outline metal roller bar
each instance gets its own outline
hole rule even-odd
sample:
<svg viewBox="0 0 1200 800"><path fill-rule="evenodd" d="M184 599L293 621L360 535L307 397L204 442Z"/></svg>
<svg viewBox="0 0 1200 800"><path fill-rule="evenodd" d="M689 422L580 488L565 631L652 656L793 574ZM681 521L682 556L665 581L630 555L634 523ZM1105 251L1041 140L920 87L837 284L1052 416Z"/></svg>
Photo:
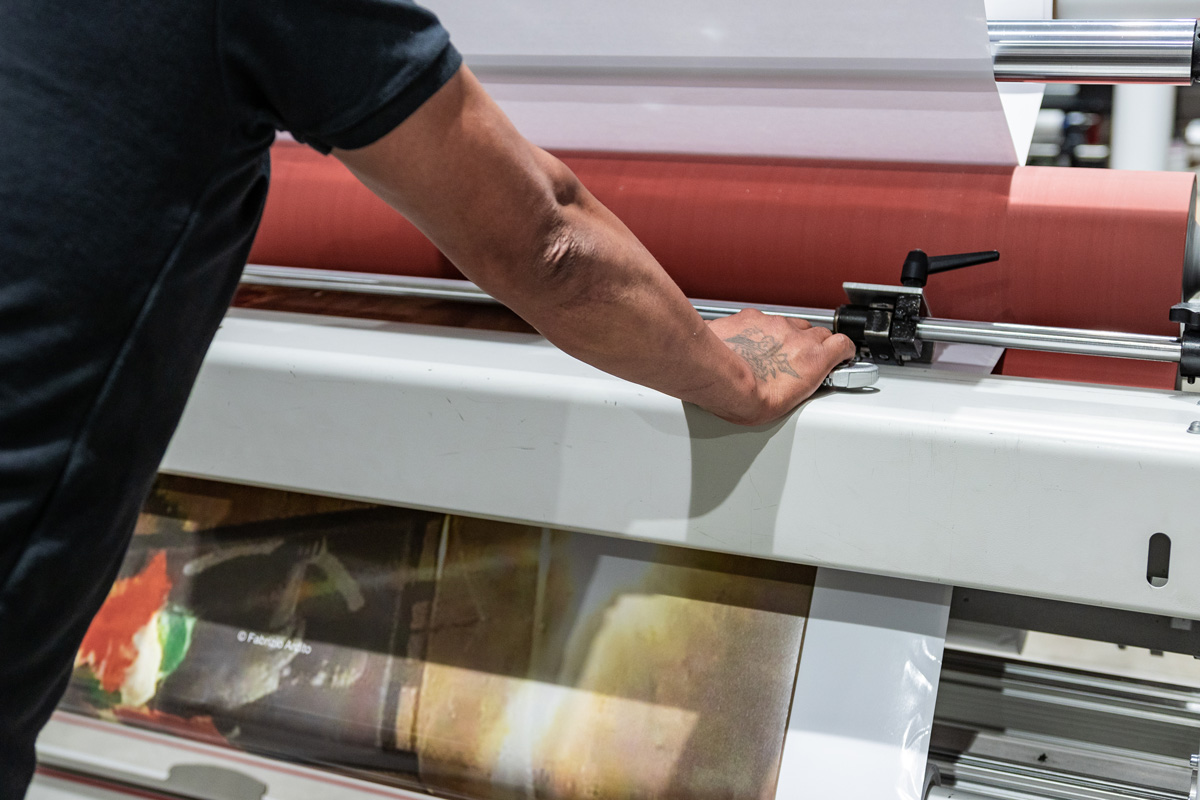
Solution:
<svg viewBox="0 0 1200 800"><path fill-rule="evenodd" d="M1180 340L1170 337L1144 334L929 318L917 323L918 338L928 342L979 344L1017 349L1178 363L1181 357ZM368 274L300 268L247 265L242 278L244 284L472 302L495 303L494 299L469 281ZM753 307L767 313L805 320L816 326L832 327L835 314L832 310L704 300L690 300L702 317L709 319L732 315L745 308Z"/></svg>
<svg viewBox="0 0 1200 800"><path fill-rule="evenodd" d="M1196 19L1138 20L1036 20L988 21L988 27L996 81L1014 82L1073 83L1155 83L1188 85L1194 81ZM604 56L518 56L474 55L469 60L476 73L485 79L543 82L576 82L610 84L681 82L692 85L720 85L732 79L748 81L750 85L803 78L806 73L798 58L743 59Z"/></svg>
<svg viewBox="0 0 1200 800"><path fill-rule="evenodd" d="M1128 20L1094 21L1056 20L994 21L988 23L996 80L1005 82L1120 83L1148 83L1189 85L1196 79L1196 19L1173 20Z"/></svg>
<svg viewBox="0 0 1200 800"><path fill-rule="evenodd" d="M258 265L251 264L246 266L241 279L242 284L415 298L497 304L496 300L470 281L315 269ZM815 325L832 328L834 311L822 309L753 304L753 307L766 313L806 320ZM703 318L713 319L734 314L752 304L705 300L690 300Z"/></svg>
<svg viewBox="0 0 1200 800"><path fill-rule="evenodd" d="M1016 324L927 318L917 324L917 337L926 342L976 344L1024 350L1178 363L1181 357L1180 340L1168 336ZM750 306L767 313L807 320L814 325L832 328L835 312L831 310L698 300L691 300L693 306L707 319L730 315Z"/></svg>
<svg viewBox="0 0 1200 800"><path fill-rule="evenodd" d="M1165 336L1024 325L1008 323L991 323L930 318L917 323L917 334L920 339L931 342L979 344L1017 349L1178 363L1182 354L1179 339Z"/></svg>
<svg viewBox="0 0 1200 800"><path fill-rule="evenodd" d="M270 266L249 264L245 267L241 279L243 284L379 295L403 297L417 297L464 302L496 303L495 299L469 281L400 276L304 268Z"/></svg>
<svg viewBox="0 0 1200 800"><path fill-rule="evenodd" d="M999 761L965 756L955 765L956 783L954 787L932 787L925 800L1185 800L1184 796L1175 791L1144 787L1117 780L1094 779L1083 775L1070 775L1050 769L1022 768Z"/></svg>
<svg viewBox="0 0 1200 800"><path fill-rule="evenodd" d="M692 304L704 319L714 319L731 315L746 308L754 308L768 314L806 320L813 325L832 329L835 315L834 310L800 307L782 306L690 299Z"/></svg>

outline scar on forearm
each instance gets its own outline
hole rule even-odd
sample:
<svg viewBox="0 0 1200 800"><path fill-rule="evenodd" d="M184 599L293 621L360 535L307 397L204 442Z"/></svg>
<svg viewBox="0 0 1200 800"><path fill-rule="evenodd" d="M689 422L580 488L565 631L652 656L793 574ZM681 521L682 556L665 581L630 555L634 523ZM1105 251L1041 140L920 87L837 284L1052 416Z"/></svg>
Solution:
<svg viewBox="0 0 1200 800"><path fill-rule="evenodd" d="M782 342L774 336L764 334L759 328L747 328L740 333L723 340L748 363L757 380L766 380L776 378L780 373L801 378L791 366L785 353L781 352Z"/></svg>

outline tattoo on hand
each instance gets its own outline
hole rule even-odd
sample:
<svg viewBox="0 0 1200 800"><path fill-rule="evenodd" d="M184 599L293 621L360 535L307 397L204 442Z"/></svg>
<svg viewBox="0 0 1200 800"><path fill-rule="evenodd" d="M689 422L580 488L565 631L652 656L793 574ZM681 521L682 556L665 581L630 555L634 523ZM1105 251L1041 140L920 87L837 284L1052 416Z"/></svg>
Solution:
<svg viewBox="0 0 1200 800"><path fill-rule="evenodd" d="M782 342L773 336L765 334L758 328L747 328L740 333L725 340L749 365L757 380L766 380L774 378L781 373L797 378L801 378L791 366L785 353L781 352Z"/></svg>

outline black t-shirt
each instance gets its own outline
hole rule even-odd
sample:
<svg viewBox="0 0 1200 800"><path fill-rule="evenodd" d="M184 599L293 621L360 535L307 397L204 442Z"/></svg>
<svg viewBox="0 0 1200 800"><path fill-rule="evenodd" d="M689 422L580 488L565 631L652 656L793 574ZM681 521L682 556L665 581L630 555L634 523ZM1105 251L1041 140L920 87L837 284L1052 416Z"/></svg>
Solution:
<svg viewBox="0 0 1200 800"><path fill-rule="evenodd" d="M280 128L322 150L366 146L395 127L455 74L461 59L433 14L403 0L0 0L0 755L0 796L10 797L29 772L32 736L56 700L76 645L110 584L136 514L248 252L266 194L269 143Z"/></svg>

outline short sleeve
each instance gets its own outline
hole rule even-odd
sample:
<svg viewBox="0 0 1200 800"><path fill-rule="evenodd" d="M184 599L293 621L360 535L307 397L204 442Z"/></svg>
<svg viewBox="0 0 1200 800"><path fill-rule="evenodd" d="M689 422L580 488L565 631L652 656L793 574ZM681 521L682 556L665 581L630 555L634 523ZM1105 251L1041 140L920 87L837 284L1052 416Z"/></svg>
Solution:
<svg viewBox="0 0 1200 800"><path fill-rule="evenodd" d="M352 149L369 145L396 127L452 77L461 65L461 57L433 13L407 0L221 0L217 31L217 45L231 102L254 122L270 124L327 153L331 148Z"/></svg>

